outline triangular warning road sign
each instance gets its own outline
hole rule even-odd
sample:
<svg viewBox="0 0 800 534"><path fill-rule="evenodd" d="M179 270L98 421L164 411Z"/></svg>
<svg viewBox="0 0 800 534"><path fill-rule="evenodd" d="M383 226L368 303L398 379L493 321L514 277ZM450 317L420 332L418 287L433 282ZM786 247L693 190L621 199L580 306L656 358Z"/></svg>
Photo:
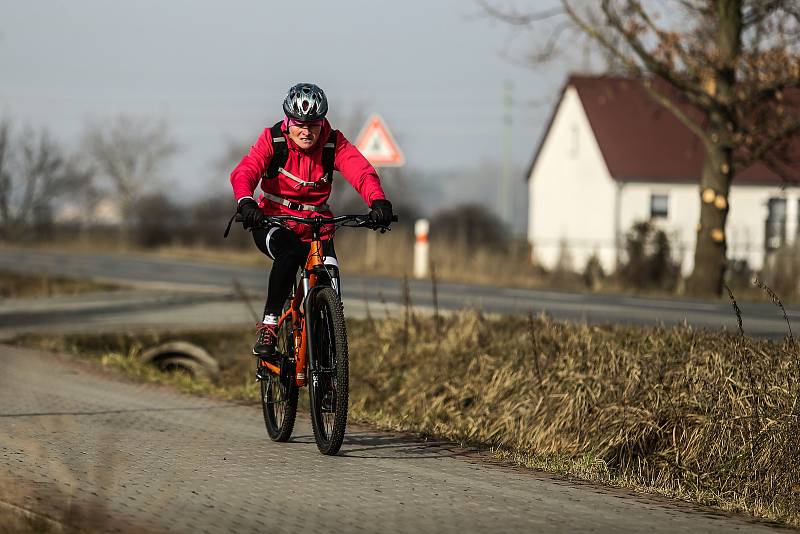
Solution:
<svg viewBox="0 0 800 534"><path fill-rule="evenodd" d="M355 145L371 164L377 167L396 167L405 165L405 159L397 144L381 116L377 114L373 114L367 121L357 138Z"/></svg>

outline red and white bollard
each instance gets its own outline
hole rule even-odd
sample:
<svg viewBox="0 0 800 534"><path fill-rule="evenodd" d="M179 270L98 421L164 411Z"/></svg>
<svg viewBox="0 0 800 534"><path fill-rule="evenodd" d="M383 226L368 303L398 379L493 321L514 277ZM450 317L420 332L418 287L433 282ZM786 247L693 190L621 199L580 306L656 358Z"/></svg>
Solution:
<svg viewBox="0 0 800 534"><path fill-rule="evenodd" d="M415 224L415 230L416 240L414 250L414 268L413 273L415 278L420 279L428 277L429 267L429 221L426 219L418 219Z"/></svg>

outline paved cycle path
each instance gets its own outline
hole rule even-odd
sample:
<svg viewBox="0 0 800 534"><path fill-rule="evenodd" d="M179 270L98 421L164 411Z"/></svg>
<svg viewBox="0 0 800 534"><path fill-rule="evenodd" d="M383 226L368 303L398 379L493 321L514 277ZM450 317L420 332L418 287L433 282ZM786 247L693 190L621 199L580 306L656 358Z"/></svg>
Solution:
<svg viewBox="0 0 800 534"><path fill-rule="evenodd" d="M693 510L687 506L569 482L522 470L493 465L459 448L351 426L339 457L324 457L317 452L307 418L299 419L294 442L276 445L267 439L259 408L188 396L161 387L127 383L67 357L0 345L0 505L26 508L66 522L79 522L99 531L212 533L219 532L495 532L769 532L770 526Z"/></svg>

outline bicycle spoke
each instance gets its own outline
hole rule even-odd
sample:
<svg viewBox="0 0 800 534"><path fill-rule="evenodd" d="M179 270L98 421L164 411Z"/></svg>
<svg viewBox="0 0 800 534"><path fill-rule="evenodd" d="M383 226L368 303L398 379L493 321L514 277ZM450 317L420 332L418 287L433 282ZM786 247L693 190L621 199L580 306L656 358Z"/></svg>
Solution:
<svg viewBox="0 0 800 534"><path fill-rule="evenodd" d="M318 446L323 454L335 454L341 445L346 425L347 411L347 346L344 320L338 295L332 288L326 288L320 292L313 313L314 326L315 378L315 385L312 394L312 422ZM343 369L340 357L344 359Z"/></svg>
<svg viewBox="0 0 800 534"><path fill-rule="evenodd" d="M297 406L298 390L289 377L283 377L270 371L268 376L261 383L261 399L265 425L270 438L276 441L287 441L291 436L295 420ZM290 322L286 322L279 328L277 344L278 353L291 355L290 350L293 345L293 337ZM283 361L281 365L289 365L289 361ZM289 373L292 377L294 373Z"/></svg>

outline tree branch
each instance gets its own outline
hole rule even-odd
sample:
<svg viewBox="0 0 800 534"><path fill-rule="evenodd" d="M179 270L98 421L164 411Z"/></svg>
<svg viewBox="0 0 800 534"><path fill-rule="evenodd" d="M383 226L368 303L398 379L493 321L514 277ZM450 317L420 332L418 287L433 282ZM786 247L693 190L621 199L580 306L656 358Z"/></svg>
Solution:
<svg viewBox="0 0 800 534"><path fill-rule="evenodd" d="M767 168L771 170L783 180L782 188L789 184L795 185L800 185L800 175L797 174L796 167L797 162L788 163L780 159L770 157L768 154L762 161Z"/></svg>
<svg viewBox="0 0 800 534"><path fill-rule="evenodd" d="M777 98L778 93L782 92L790 88L800 89L800 79L797 78L791 79L784 78L776 81L770 85L762 87L752 92L744 92L741 96L737 93L735 96L734 105L746 104L751 107L759 106L769 100Z"/></svg>
<svg viewBox="0 0 800 534"><path fill-rule="evenodd" d="M534 23L556 17L564 14L563 8L553 8L531 13L522 13L505 11L497 9L491 6L487 0L479 0L479 3L487 14L509 24L519 26L530 26Z"/></svg>
<svg viewBox="0 0 800 534"><path fill-rule="evenodd" d="M759 2L744 14L742 24L744 29L761 23L772 14L772 11L781 7L786 3L785 0L766 0L768 1Z"/></svg>
<svg viewBox="0 0 800 534"><path fill-rule="evenodd" d="M643 44L633 32L626 29L622 21L613 10L609 0L603 0L601 6L609 25L619 33L650 72L660 77L683 92L694 102L706 109L716 106L716 100L710 95L698 84L691 83L687 80L677 75L669 66L658 60L646 50ZM629 5L638 6L638 11L643 9L637 1L629 0Z"/></svg>
<svg viewBox="0 0 800 534"><path fill-rule="evenodd" d="M563 21L557 25L552 29L548 39L537 53L527 56L535 63L543 63L553 58L556 53L556 46L563 33L573 27L569 21Z"/></svg>
<svg viewBox="0 0 800 534"><path fill-rule="evenodd" d="M755 163L763 161L769 152L775 148L782 142L787 142L800 133L800 117L786 124L780 129L774 132L761 143L759 144L758 148L753 151L749 152L748 156L737 158L737 164L743 168L745 168Z"/></svg>
<svg viewBox="0 0 800 534"><path fill-rule="evenodd" d="M628 0L629 8L635 11L648 27L663 43L667 33L658 27L650 15L644 10L639 2ZM699 78L698 74L694 68L692 59L680 43L676 43L674 47L682 62L685 69L694 77Z"/></svg>
<svg viewBox="0 0 800 534"><path fill-rule="evenodd" d="M595 28L584 21L575 11L568 0L562 0L566 12L575 23L588 35L592 37L623 62L640 80L644 88L653 99L671 112L705 144L711 143L711 139L701 126L684 112L670 99L653 88L649 81L645 80L639 65L616 47L603 35Z"/></svg>
<svg viewBox="0 0 800 534"><path fill-rule="evenodd" d="M695 134L706 147L712 146L713 142L710 136L703 128L703 127L685 113L673 100L654 89L649 80L642 80L641 83L649 95L658 103L676 116L691 132Z"/></svg>
<svg viewBox="0 0 800 534"><path fill-rule="evenodd" d="M697 13L706 13L708 8L706 3L689 0L679 0L679 4L681 4L686 10L693 11Z"/></svg>
<svg viewBox="0 0 800 534"><path fill-rule="evenodd" d="M574 8L570 5L569 0L562 0L562 4L566 13L576 26L593 39L599 43L615 57L621 61L632 73L640 77L642 73L640 66L616 46L604 35L578 15Z"/></svg>

